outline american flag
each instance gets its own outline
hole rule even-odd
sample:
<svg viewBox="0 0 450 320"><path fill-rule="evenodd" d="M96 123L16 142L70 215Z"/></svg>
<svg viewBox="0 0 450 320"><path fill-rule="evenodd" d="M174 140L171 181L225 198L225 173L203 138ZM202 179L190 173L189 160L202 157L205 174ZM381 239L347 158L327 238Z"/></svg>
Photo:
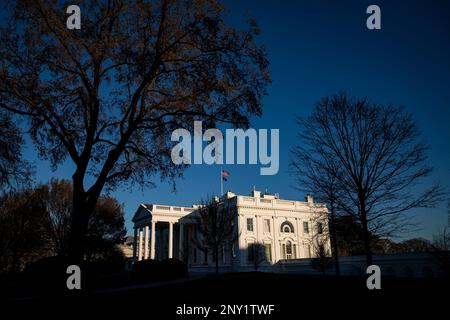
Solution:
<svg viewBox="0 0 450 320"><path fill-rule="evenodd" d="M231 174L227 171L226 170L222 170L222 179L225 181L227 181L227 178L225 177L227 177Z"/></svg>

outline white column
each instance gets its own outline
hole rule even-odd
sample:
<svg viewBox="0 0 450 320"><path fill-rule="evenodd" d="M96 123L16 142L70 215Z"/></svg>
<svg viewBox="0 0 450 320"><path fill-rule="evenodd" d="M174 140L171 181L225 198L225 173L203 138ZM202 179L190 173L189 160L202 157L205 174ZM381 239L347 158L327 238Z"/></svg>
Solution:
<svg viewBox="0 0 450 320"><path fill-rule="evenodd" d="M183 250L184 230L184 226L180 221L179 226L179 257L177 257L181 260L183 260Z"/></svg>
<svg viewBox="0 0 450 320"><path fill-rule="evenodd" d="M255 232L256 238L256 243L263 244L263 239L262 228L260 226L260 220L261 220L259 215L255 215L255 224L256 228Z"/></svg>
<svg viewBox="0 0 450 320"><path fill-rule="evenodd" d="M304 257L303 250L304 252L303 248L301 238L300 226L301 227L300 223L300 219L298 218L296 218L296 226L297 232L296 230L297 240L297 258L302 258Z"/></svg>
<svg viewBox="0 0 450 320"><path fill-rule="evenodd" d="M142 259L143 249L142 251L143 243L143 232L140 228L139 231L139 244L138 249L139 247L138 256L138 260L141 261Z"/></svg>
<svg viewBox="0 0 450 320"><path fill-rule="evenodd" d="M155 259L155 236L156 230L155 225L156 227L156 221L151 221L151 234L150 251L150 259Z"/></svg>
<svg viewBox="0 0 450 320"><path fill-rule="evenodd" d="M256 228L255 232L256 238L256 247L255 245L256 250L260 250L262 251L258 253L259 257L259 259L261 259L261 255L264 256L265 254L264 244L263 237L263 233L261 221L261 217L259 215L255 215L255 222ZM261 247L262 245L262 249Z"/></svg>
<svg viewBox="0 0 450 320"><path fill-rule="evenodd" d="M134 263L137 259L137 229L135 226L134 230L133 245L133 261Z"/></svg>
<svg viewBox="0 0 450 320"><path fill-rule="evenodd" d="M274 263L278 262L278 261L280 258L280 245L278 239L278 233L279 233L277 221L275 216L272 216L273 226L273 230L274 248Z"/></svg>
<svg viewBox="0 0 450 320"><path fill-rule="evenodd" d="M148 251L149 233L149 229L148 225L145 226L144 247L144 259L147 260L148 258Z"/></svg>
<svg viewBox="0 0 450 320"><path fill-rule="evenodd" d="M238 217L238 229L239 235L238 239L239 241L238 243L237 254L239 258L239 265L242 266L246 265L247 261L246 260L246 256L243 254L244 250L247 250L244 236L240 236L244 233L247 233L246 224L245 218L244 218L243 214L239 214Z"/></svg>
<svg viewBox="0 0 450 320"><path fill-rule="evenodd" d="M168 259L173 258L173 222L169 222L169 233L168 253Z"/></svg>

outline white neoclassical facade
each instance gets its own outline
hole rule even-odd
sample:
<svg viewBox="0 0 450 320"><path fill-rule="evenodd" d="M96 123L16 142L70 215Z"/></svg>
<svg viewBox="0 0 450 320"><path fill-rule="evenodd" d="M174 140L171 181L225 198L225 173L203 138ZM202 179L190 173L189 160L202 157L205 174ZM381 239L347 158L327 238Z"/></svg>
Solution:
<svg viewBox="0 0 450 320"><path fill-rule="evenodd" d="M236 235L230 245L222 248L220 255L220 268L229 271L239 271L254 267L258 256L254 254L255 247L261 251L264 258L261 267L269 267L281 261L314 257L317 253L317 246L325 246L325 252L329 252L328 222L326 205L314 203L312 197L307 197L306 201L298 201L281 199L274 195L263 194L258 191L253 191L249 197L227 192L219 200L233 210L234 221L229 221L234 225ZM187 207L153 204L141 204L137 210L132 220L134 224L134 248L133 253L134 261L149 259L179 258L187 263L191 271L200 270L212 267L214 263L211 253L201 250L195 243L198 206Z"/></svg>

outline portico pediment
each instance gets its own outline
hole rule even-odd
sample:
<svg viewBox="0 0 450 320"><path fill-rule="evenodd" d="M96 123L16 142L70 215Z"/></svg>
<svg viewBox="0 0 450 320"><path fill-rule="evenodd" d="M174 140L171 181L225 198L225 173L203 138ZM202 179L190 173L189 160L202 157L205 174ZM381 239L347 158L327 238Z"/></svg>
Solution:
<svg viewBox="0 0 450 320"><path fill-rule="evenodd" d="M138 208L132 219L133 222L135 223L139 221L146 220L150 220L151 215L151 211L143 204L141 204Z"/></svg>

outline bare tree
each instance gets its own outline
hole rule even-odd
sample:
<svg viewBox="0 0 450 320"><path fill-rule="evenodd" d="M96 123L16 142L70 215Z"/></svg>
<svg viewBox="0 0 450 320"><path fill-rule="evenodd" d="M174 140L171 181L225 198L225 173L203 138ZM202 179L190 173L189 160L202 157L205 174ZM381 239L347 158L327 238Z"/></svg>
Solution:
<svg viewBox="0 0 450 320"><path fill-rule="evenodd" d="M314 251L314 256L312 260L311 261L311 266L315 269L320 272L324 275L326 274L327 270L331 268L333 263L330 254L329 250L327 248L326 242L321 239L316 239L313 243L312 247Z"/></svg>
<svg viewBox="0 0 450 320"><path fill-rule="evenodd" d="M326 204L328 209L328 215L329 219L328 226L332 248L332 255L334 259L336 275L340 276L339 256L336 220L338 213L338 204L339 190L337 184L337 179L335 178L338 174L339 168L336 162L322 155L322 157L317 157L317 155L309 153L306 147L300 144L292 148L291 169L296 178L297 184L295 187L298 190L307 194L313 194L316 199L321 202Z"/></svg>
<svg viewBox="0 0 450 320"><path fill-rule="evenodd" d="M448 277L450 276L450 228L442 228L433 235L433 239L432 244L434 249L432 253L434 259L437 264L441 269L444 275Z"/></svg>
<svg viewBox="0 0 450 320"><path fill-rule="evenodd" d="M94 212L91 216L89 221L87 233L87 240L86 252L87 260L93 261L97 260L101 261L118 262L123 262L124 255L117 247L117 245L121 244L126 235L125 220L125 214L123 206L118 200L110 196L101 196L98 201Z"/></svg>
<svg viewBox="0 0 450 320"><path fill-rule="evenodd" d="M431 252L433 248L432 244L429 240L422 238L413 238L401 242L400 244L403 248L404 252Z"/></svg>
<svg viewBox="0 0 450 320"><path fill-rule="evenodd" d="M439 229L433 236L433 240L432 243L435 250L444 251L450 251L450 228L441 228L443 229Z"/></svg>
<svg viewBox="0 0 450 320"><path fill-rule="evenodd" d="M395 232L400 232L410 227L410 221L405 213L411 208L430 207L443 199L440 186L436 184L422 192L417 192L415 187L431 174L433 168L427 165L427 146L419 141L420 133L412 117L400 108L373 104L367 99L353 99L343 93L322 99L316 106L311 116L299 121L301 128L301 141L304 145L303 151L319 163L336 165L340 171L330 171L336 180L339 193L338 206L357 219L362 228L366 255L368 265L372 264L371 236L376 234L391 235Z"/></svg>
<svg viewBox="0 0 450 320"><path fill-rule="evenodd" d="M28 119L29 130L42 158L49 159L54 168L69 158L76 168L72 176L73 192L73 204L70 249L72 257L81 260L89 218L103 189L136 182L143 186L153 185L150 177L157 175L172 181L181 174L183 166L174 166L170 157L170 133L176 128L182 128L195 119L205 121L205 127L214 125L218 121L247 126L251 115L261 115L261 98L269 81L268 64L264 47L256 44L254 38L259 31L255 23L250 20L248 30L237 30L223 21L223 6L214 0L206 1L83 1L81 30L67 30L62 2L46 0L18 0L10 10L14 13L0 30L0 107Z"/></svg>
<svg viewBox="0 0 450 320"><path fill-rule="evenodd" d="M229 204L213 200L199 207L196 219L198 233L198 237L194 240L196 245L205 252L212 252L215 265L215 271L217 275L219 272L219 262L220 250L231 249L232 244L237 239L235 224L235 213Z"/></svg>
<svg viewBox="0 0 450 320"><path fill-rule="evenodd" d="M43 184L36 187L18 190L12 190L0 198L0 259L0 273L21 271L25 265L40 259L51 256L67 256L67 251L69 240L71 212L72 208L72 190L70 181L53 179L49 184ZM119 262L124 257L117 250L116 245L122 242L126 232L123 206L114 198L102 196L97 203L94 213L90 216L87 235L88 241L86 248L86 257L88 261L99 260L106 262Z"/></svg>
<svg viewBox="0 0 450 320"><path fill-rule="evenodd" d="M47 212L47 219L46 228L49 240L52 245L54 254L61 256L67 255L69 238L72 207L72 185L70 181L64 180L52 179L48 185L47 194L45 198L45 204Z"/></svg>
<svg viewBox="0 0 450 320"><path fill-rule="evenodd" d="M447 203L447 207L448 221L448 226L450 229L450 198Z"/></svg>

